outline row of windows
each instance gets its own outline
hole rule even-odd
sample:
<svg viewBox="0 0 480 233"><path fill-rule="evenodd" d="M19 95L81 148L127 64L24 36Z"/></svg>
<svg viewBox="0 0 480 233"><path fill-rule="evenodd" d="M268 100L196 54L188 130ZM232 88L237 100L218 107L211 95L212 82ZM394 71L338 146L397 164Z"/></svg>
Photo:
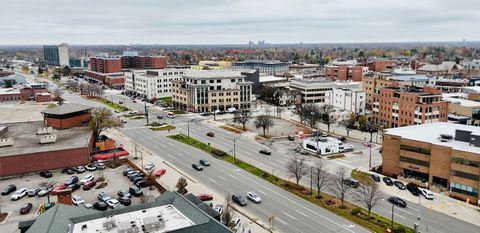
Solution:
<svg viewBox="0 0 480 233"><path fill-rule="evenodd" d="M474 167L480 167L480 162L478 161L474 161L466 159L454 157L452 157L452 162L454 163L461 164Z"/></svg>
<svg viewBox="0 0 480 233"><path fill-rule="evenodd" d="M430 150L428 149L417 147L406 145L400 145L400 149L402 150L418 153L424 154L426 155L430 155Z"/></svg>
<svg viewBox="0 0 480 233"><path fill-rule="evenodd" d="M400 156L400 160L401 162L405 162L414 164L426 167L429 167L429 162L416 159Z"/></svg>
<svg viewBox="0 0 480 233"><path fill-rule="evenodd" d="M472 180L477 181L480 179L480 176L477 175L464 172L455 170L451 170L451 175L463 178Z"/></svg>
<svg viewBox="0 0 480 233"><path fill-rule="evenodd" d="M225 93L226 97L227 96L231 96L232 94L231 92L229 92ZM224 93L218 93L218 96L224 96L224 94ZM217 93L212 93L211 96L214 97L215 97ZM238 95L238 92L234 92L233 91L233 95Z"/></svg>
<svg viewBox="0 0 480 233"><path fill-rule="evenodd" d="M465 185L459 184L452 182L450 184L450 189L451 191L467 195L475 197L479 196L478 195L478 190L479 189L475 188Z"/></svg>
<svg viewBox="0 0 480 233"><path fill-rule="evenodd" d="M225 99L225 102L224 99L219 99L218 101L219 103L228 102L232 102L232 100L230 99ZM212 103L217 103L217 101L218 100L214 99L213 98ZM234 102L238 102L238 98L234 98L233 101Z"/></svg>

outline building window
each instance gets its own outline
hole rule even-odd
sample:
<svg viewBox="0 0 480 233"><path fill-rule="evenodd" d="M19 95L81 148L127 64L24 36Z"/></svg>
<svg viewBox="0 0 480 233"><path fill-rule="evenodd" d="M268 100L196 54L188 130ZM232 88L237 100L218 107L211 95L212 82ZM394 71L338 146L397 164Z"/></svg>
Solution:
<svg viewBox="0 0 480 233"><path fill-rule="evenodd" d="M400 145L400 149L403 150L412 152L419 153L427 155L430 155L430 150L428 149L416 147L411 146L407 145Z"/></svg>
<svg viewBox="0 0 480 233"><path fill-rule="evenodd" d="M472 180L477 181L480 179L480 176L464 172L455 170L451 170L451 175L463 178Z"/></svg>
<svg viewBox="0 0 480 233"><path fill-rule="evenodd" d="M400 160L401 162L405 162L414 164L426 167L429 167L429 162L416 159L400 156Z"/></svg>
<svg viewBox="0 0 480 233"><path fill-rule="evenodd" d="M480 167L480 161L473 161L466 159L454 157L452 159L453 164L454 163L470 166L475 167Z"/></svg>
<svg viewBox="0 0 480 233"><path fill-rule="evenodd" d="M463 194L470 196L477 197L478 195L478 189L465 185L459 184L452 182L450 184L450 191L451 191Z"/></svg>

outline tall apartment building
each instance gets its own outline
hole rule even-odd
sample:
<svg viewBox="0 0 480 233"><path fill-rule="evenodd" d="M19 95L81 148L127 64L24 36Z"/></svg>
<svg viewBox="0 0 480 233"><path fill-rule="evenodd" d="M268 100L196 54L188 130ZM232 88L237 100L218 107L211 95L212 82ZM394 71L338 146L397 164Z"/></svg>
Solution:
<svg viewBox="0 0 480 233"><path fill-rule="evenodd" d="M277 73L282 73L287 72L289 68L290 62L281 62L278 60L249 60L245 61L237 62L232 63L232 69L252 69L259 70L260 74L263 75L273 75Z"/></svg>
<svg viewBox="0 0 480 233"><path fill-rule="evenodd" d="M241 71L223 70L200 70L184 75L181 80L172 81L172 103L175 107L193 112L209 112L217 110L225 110L229 108L244 109L250 108L252 91L252 82L246 80L246 76L241 74Z"/></svg>
<svg viewBox="0 0 480 233"><path fill-rule="evenodd" d="M325 102L330 105L337 109L355 113L358 115L362 115L365 114L365 93L359 90L354 89L342 88L333 88L333 89L325 93Z"/></svg>
<svg viewBox="0 0 480 233"><path fill-rule="evenodd" d="M344 82L327 80L328 79L292 79L289 84L289 89L299 91L302 103L326 103L326 95L327 91L331 91L334 88L342 88L359 89L361 83L357 82L352 82L348 81Z"/></svg>
<svg viewBox="0 0 480 233"><path fill-rule="evenodd" d="M167 67L167 62L166 57L146 56L122 56L121 59L122 65L122 69L161 69Z"/></svg>
<svg viewBox="0 0 480 233"><path fill-rule="evenodd" d="M47 65L64 67L65 66L69 66L69 53L68 44L64 43L63 43L59 45L44 45L43 48L44 58L45 62Z"/></svg>
<svg viewBox="0 0 480 233"><path fill-rule="evenodd" d="M172 81L181 80L183 75L186 75L187 70L183 69L173 69L167 68L165 69L143 70L132 70L125 72L125 89L126 93L138 94L143 98L151 99L156 98L170 97L172 94Z"/></svg>
<svg viewBox="0 0 480 233"><path fill-rule="evenodd" d="M362 81L363 76L367 73L368 73L368 67L359 66L339 65L328 65L326 66L325 67L325 76L327 79L334 80L343 80Z"/></svg>
<svg viewBox="0 0 480 233"><path fill-rule="evenodd" d="M387 129L383 137L382 154L382 173L391 176L401 176L409 182L413 182L422 187L428 186L431 190L440 191L447 191L450 196L464 200L470 200L471 203L479 203L480 173L480 128L473 126L442 122L403 127L392 129Z"/></svg>
<svg viewBox="0 0 480 233"><path fill-rule="evenodd" d="M436 122L446 122L448 113L448 103L442 100L442 92L432 87L426 86L424 88L412 87L386 87L381 89L379 94L374 94L374 99L372 115L379 126L383 126L389 128L393 128L402 126L422 124Z"/></svg>

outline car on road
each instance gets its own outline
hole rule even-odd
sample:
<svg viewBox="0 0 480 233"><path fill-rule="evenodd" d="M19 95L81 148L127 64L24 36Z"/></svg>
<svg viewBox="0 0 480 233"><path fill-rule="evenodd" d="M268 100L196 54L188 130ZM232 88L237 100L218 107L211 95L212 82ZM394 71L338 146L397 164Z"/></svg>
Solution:
<svg viewBox="0 0 480 233"><path fill-rule="evenodd" d="M4 196L8 195L13 192L16 191L17 187L15 185L11 184L7 186L2 190L1 195Z"/></svg>
<svg viewBox="0 0 480 233"><path fill-rule="evenodd" d="M214 210L218 212L220 214L222 214L223 210L223 205L219 204L217 204L216 206L215 204Z"/></svg>
<svg viewBox="0 0 480 233"><path fill-rule="evenodd" d="M349 186L354 188L358 188L360 184L359 181L356 180L351 178L347 178L343 180L343 183Z"/></svg>
<svg viewBox="0 0 480 233"><path fill-rule="evenodd" d="M214 133L212 132L208 132L206 135L210 137L214 137Z"/></svg>
<svg viewBox="0 0 480 233"><path fill-rule="evenodd" d="M33 207L33 204L31 203L26 203L22 205L19 212L20 212L21 215L28 214Z"/></svg>
<svg viewBox="0 0 480 233"><path fill-rule="evenodd" d="M207 194L203 193L198 195L197 194L197 198L202 201L208 201L213 200L213 196L211 194Z"/></svg>
<svg viewBox="0 0 480 233"><path fill-rule="evenodd" d="M393 186L393 182L391 178L387 177L383 177L382 179L384 183L388 186Z"/></svg>
<svg viewBox="0 0 480 233"><path fill-rule="evenodd" d="M108 195L108 194L104 192L101 192L97 194L97 197L99 201L101 201L105 202L110 199L112 198Z"/></svg>
<svg viewBox="0 0 480 233"><path fill-rule="evenodd" d="M416 185L412 183L408 183L406 187L407 190L415 196L419 196L420 194L420 190Z"/></svg>
<svg viewBox="0 0 480 233"><path fill-rule="evenodd" d="M78 183L74 183L69 185L65 188L67 189L71 189L72 193L73 192L80 188L82 186Z"/></svg>
<svg viewBox="0 0 480 233"><path fill-rule="evenodd" d="M48 178L52 177L52 173L50 171L46 170L44 171L42 171L39 173L41 177Z"/></svg>
<svg viewBox="0 0 480 233"><path fill-rule="evenodd" d="M192 164L192 168L193 168L198 171L199 171L203 170L203 166L198 164Z"/></svg>
<svg viewBox="0 0 480 233"><path fill-rule="evenodd" d="M287 138L288 140L293 141L295 140L295 136L293 135L288 135Z"/></svg>
<svg viewBox="0 0 480 233"><path fill-rule="evenodd" d="M97 201L99 202L95 202L93 206L96 209L101 211L105 211L109 208L108 207L107 203L106 203L102 201Z"/></svg>
<svg viewBox="0 0 480 233"><path fill-rule="evenodd" d="M204 166L210 166L210 164L208 160L202 159L198 161L200 162L199 163Z"/></svg>
<svg viewBox="0 0 480 233"><path fill-rule="evenodd" d="M131 203L131 199L128 197L119 197L118 200L121 204L125 206L129 206Z"/></svg>
<svg viewBox="0 0 480 233"><path fill-rule="evenodd" d="M262 199L254 192L250 191L251 192L247 192L247 198L255 203L261 203Z"/></svg>
<svg viewBox="0 0 480 233"><path fill-rule="evenodd" d="M433 200L434 198L433 194L430 190L426 189L420 189L421 194L427 199L429 200Z"/></svg>
<svg viewBox="0 0 480 233"><path fill-rule="evenodd" d="M380 176L376 174L372 174L374 173L370 174L371 179L376 182L380 182Z"/></svg>
<svg viewBox="0 0 480 233"><path fill-rule="evenodd" d="M148 171L152 170L155 166L155 164L151 162L149 163L145 165L144 164L144 169Z"/></svg>
<svg viewBox="0 0 480 233"><path fill-rule="evenodd" d="M83 190L89 190L95 186L96 185L96 181L94 180L92 180L83 184Z"/></svg>
<svg viewBox="0 0 480 233"><path fill-rule="evenodd" d="M80 196L78 195L74 195L72 198L72 203L75 205L77 205L85 203L84 199Z"/></svg>
<svg viewBox="0 0 480 233"><path fill-rule="evenodd" d="M119 201L115 199L111 198L113 199L110 199L106 201L107 205L113 209L117 207L119 205Z"/></svg>
<svg viewBox="0 0 480 233"><path fill-rule="evenodd" d="M80 174L81 173L85 172L86 170L84 166L78 166L73 168L76 172Z"/></svg>
<svg viewBox="0 0 480 233"><path fill-rule="evenodd" d="M160 168L162 169L157 169L159 170L155 171L154 175L157 177L161 177L162 176L166 173L166 169L164 168Z"/></svg>
<svg viewBox="0 0 480 233"><path fill-rule="evenodd" d="M261 149L259 152L259 153L267 155L271 155L271 151L267 149Z"/></svg>
<svg viewBox="0 0 480 233"><path fill-rule="evenodd" d="M65 168L63 169L62 169L61 173L66 174L67 174L71 175L75 173L75 171L71 168Z"/></svg>
<svg viewBox="0 0 480 233"><path fill-rule="evenodd" d="M93 164L89 164L85 166L85 169L89 171L94 171L98 168Z"/></svg>
<svg viewBox="0 0 480 233"><path fill-rule="evenodd" d="M74 176L70 177L70 178L66 180L64 184L67 186L71 185L72 184L76 183L80 180L79 179L77 176Z"/></svg>
<svg viewBox="0 0 480 233"><path fill-rule="evenodd" d="M404 186L403 182L397 180L392 183L397 187L397 188L401 190L405 190L405 184Z"/></svg>
<svg viewBox="0 0 480 233"><path fill-rule="evenodd" d="M129 193L136 197L139 197L143 195L143 190L140 190L142 189L136 186L133 186L129 188Z"/></svg>
<svg viewBox="0 0 480 233"><path fill-rule="evenodd" d="M397 207L401 207L405 208L407 205L407 204L404 200L400 198L395 196L392 196L388 198L388 201L393 204L399 206Z"/></svg>
<svg viewBox="0 0 480 233"><path fill-rule="evenodd" d="M131 194L130 193L126 191L121 190L119 191L118 191L117 195L120 197L125 197L130 198L131 196Z"/></svg>
<svg viewBox="0 0 480 233"><path fill-rule="evenodd" d="M237 204L241 206L245 206L247 205L247 201L246 200L242 195L238 194L234 194L233 196L232 194L232 201Z"/></svg>
<svg viewBox="0 0 480 233"><path fill-rule="evenodd" d="M37 188L30 189L28 192L28 196L31 197L33 197L37 195L41 190L41 189L37 187Z"/></svg>
<svg viewBox="0 0 480 233"><path fill-rule="evenodd" d="M158 118L156 119L161 119L159 120L164 119L164 117L160 115L156 117Z"/></svg>
<svg viewBox="0 0 480 233"><path fill-rule="evenodd" d="M27 195L28 191L27 188L22 188L20 189L13 194L10 198L11 200L15 201L20 199Z"/></svg>
<svg viewBox="0 0 480 233"><path fill-rule="evenodd" d="M50 193L50 194L55 195L60 191L66 189L67 185L63 184L60 184L56 186Z"/></svg>
<svg viewBox="0 0 480 233"><path fill-rule="evenodd" d="M81 184L85 184L86 183L94 180L94 176L93 174L90 174L86 175L83 179L82 178L80 182Z"/></svg>

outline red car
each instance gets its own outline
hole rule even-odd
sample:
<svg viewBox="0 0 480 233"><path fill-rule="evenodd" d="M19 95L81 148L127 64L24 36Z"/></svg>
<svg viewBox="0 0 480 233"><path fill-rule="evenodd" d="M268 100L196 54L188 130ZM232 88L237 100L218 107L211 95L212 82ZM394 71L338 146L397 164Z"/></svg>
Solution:
<svg viewBox="0 0 480 233"><path fill-rule="evenodd" d="M166 169L163 168L158 170L153 174L157 177L159 177L165 174L166 173Z"/></svg>
<svg viewBox="0 0 480 233"><path fill-rule="evenodd" d="M32 203L25 203L25 204L21 206L20 210L20 214L28 214L32 208L33 207Z"/></svg>
<svg viewBox="0 0 480 233"><path fill-rule="evenodd" d="M83 188L83 190L89 190L95 186L96 185L96 181L94 180L84 183Z"/></svg>
<svg viewBox="0 0 480 233"><path fill-rule="evenodd" d="M56 195L58 191L60 191L66 189L67 186L65 184L61 184L57 186L49 193L52 195Z"/></svg>
<svg viewBox="0 0 480 233"><path fill-rule="evenodd" d="M200 194L196 197L200 200L203 201L208 201L213 200L213 196L209 194Z"/></svg>

